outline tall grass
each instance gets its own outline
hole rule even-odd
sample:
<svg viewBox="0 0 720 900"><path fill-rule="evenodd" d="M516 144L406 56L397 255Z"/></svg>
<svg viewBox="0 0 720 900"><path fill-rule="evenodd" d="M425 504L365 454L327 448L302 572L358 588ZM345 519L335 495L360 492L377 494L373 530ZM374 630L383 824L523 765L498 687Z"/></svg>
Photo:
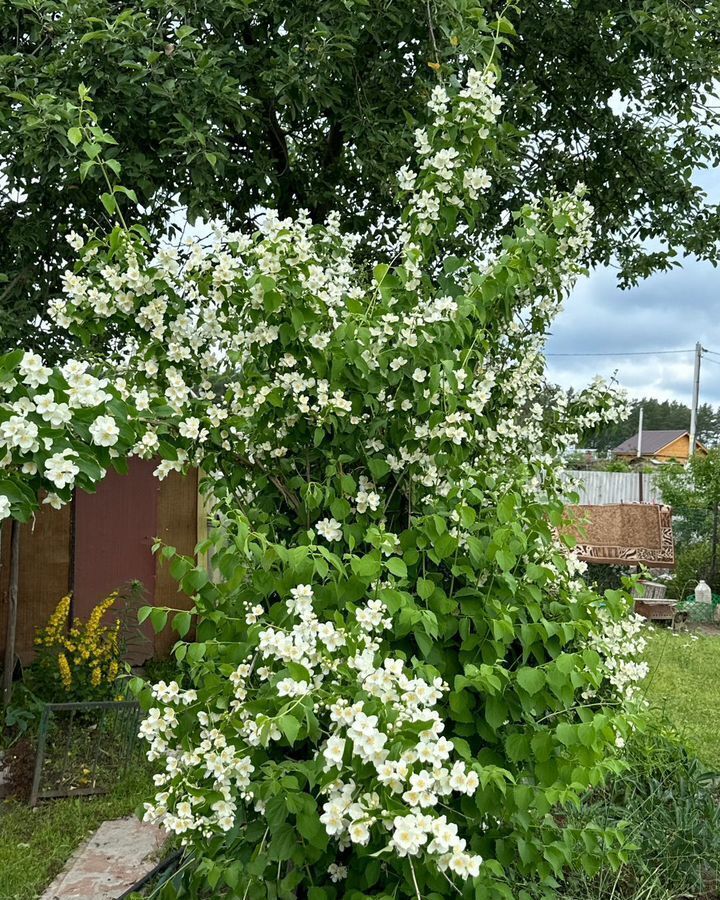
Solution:
<svg viewBox="0 0 720 900"><path fill-rule="evenodd" d="M635 849L629 862L617 872L606 866L591 878L575 872L559 894L568 900L679 900L683 898L718 898L720 863L720 779L689 753L669 726L661 725L638 735L627 746L628 769L589 797L578 817L580 821L594 821L606 827L625 821L625 833Z"/></svg>

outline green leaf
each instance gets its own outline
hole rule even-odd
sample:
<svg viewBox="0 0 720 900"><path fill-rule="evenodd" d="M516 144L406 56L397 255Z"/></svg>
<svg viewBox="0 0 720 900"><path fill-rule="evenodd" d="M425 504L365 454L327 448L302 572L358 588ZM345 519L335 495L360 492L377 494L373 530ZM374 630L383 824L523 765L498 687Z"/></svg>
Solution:
<svg viewBox="0 0 720 900"><path fill-rule="evenodd" d="M114 214L117 208L117 202L114 196L106 192L101 195L101 201L106 210L110 215Z"/></svg>
<svg viewBox="0 0 720 900"><path fill-rule="evenodd" d="M80 175L81 181L84 181L91 169L93 168L98 164L93 160L87 160L82 162L80 166Z"/></svg>
<svg viewBox="0 0 720 900"><path fill-rule="evenodd" d="M435 584L431 579L419 578L417 584L417 592L421 599L427 600L435 591Z"/></svg>
<svg viewBox="0 0 720 900"><path fill-rule="evenodd" d="M517 672L517 682L527 693L534 695L543 688L546 682L545 675L541 669L529 667L522 667Z"/></svg>
<svg viewBox="0 0 720 900"><path fill-rule="evenodd" d="M381 284L384 280L386 276L390 269L390 266L386 264L379 264L374 267L373 272L373 278L377 284Z"/></svg>
<svg viewBox="0 0 720 900"><path fill-rule="evenodd" d="M164 629L167 623L168 617L168 610L160 608L152 608L150 615L151 624L155 633L158 633Z"/></svg>
<svg viewBox="0 0 720 900"><path fill-rule="evenodd" d="M379 555L368 554L363 557L353 557L351 561L351 569L359 576L365 578L375 578L380 574L382 567L382 563Z"/></svg>
<svg viewBox="0 0 720 900"><path fill-rule="evenodd" d="M269 849L270 858L279 861L290 860L297 845L297 837L294 829L290 824L286 823L278 828L273 834Z"/></svg>
<svg viewBox="0 0 720 900"><path fill-rule="evenodd" d="M515 556L511 551L505 549L501 549L496 552L495 557L498 564L505 573L511 570L515 567L517 560Z"/></svg>
<svg viewBox="0 0 720 900"><path fill-rule="evenodd" d="M68 139L74 146L78 146L82 142L83 138L83 133L81 128L77 127L71 127L67 132Z"/></svg>
<svg viewBox="0 0 720 900"><path fill-rule="evenodd" d="M400 578L407 578L407 567L404 561L398 557L391 557L385 561L386 568L394 575Z"/></svg>
<svg viewBox="0 0 720 900"><path fill-rule="evenodd" d="M192 662L198 662L204 658L206 651L206 647L205 643L193 643L188 646L187 658Z"/></svg>
<svg viewBox="0 0 720 900"><path fill-rule="evenodd" d="M186 612L180 612L175 615L172 621L172 627L178 634L182 638L186 636L190 629L191 625L191 613L184 611Z"/></svg>
<svg viewBox="0 0 720 900"><path fill-rule="evenodd" d="M315 810L306 808L303 812L297 816L297 830L311 845L317 849L324 851L327 846L329 841L329 837Z"/></svg>
<svg viewBox="0 0 720 900"><path fill-rule="evenodd" d="M192 569L183 577L182 582L183 589L188 593L195 593L203 588L209 581L209 573L203 568L197 567Z"/></svg>
<svg viewBox="0 0 720 900"><path fill-rule="evenodd" d="M106 30L98 30L96 31L84 33L80 39L80 44L84 44L93 41L101 41L110 37L110 33ZM87 96L87 90L86 88L85 97Z"/></svg>
<svg viewBox="0 0 720 900"><path fill-rule="evenodd" d="M278 722L278 726L290 744L292 746L297 738L300 728L300 723L293 715L285 715L280 718Z"/></svg>

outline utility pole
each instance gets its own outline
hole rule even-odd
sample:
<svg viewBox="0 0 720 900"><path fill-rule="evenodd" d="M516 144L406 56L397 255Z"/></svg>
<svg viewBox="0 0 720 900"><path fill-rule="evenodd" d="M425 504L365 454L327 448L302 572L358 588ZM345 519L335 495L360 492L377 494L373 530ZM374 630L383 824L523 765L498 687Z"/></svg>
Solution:
<svg viewBox="0 0 720 900"><path fill-rule="evenodd" d="M700 367L703 348L700 342L697 342L695 349L695 358L693 388L691 410L690 432L689 443L689 457L693 456L695 452L696 437L697 431L697 417L699 401L700 375Z"/></svg>
<svg viewBox="0 0 720 900"><path fill-rule="evenodd" d="M640 406L639 415L637 449L638 469L639 483L639 502L643 502L643 490L642 455L643 424L644 412L644 408Z"/></svg>

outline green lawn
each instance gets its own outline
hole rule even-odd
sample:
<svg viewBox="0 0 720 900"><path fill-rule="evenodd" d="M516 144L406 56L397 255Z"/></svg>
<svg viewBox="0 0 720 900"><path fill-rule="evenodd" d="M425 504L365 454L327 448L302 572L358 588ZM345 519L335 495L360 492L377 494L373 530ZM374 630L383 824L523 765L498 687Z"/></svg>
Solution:
<svg viewBox="0 0 720 900"><path fill-rule="evenodd" d="M645 657L652 668L647 681L647 697L652 707L664 713L678 730L688 746L708 766L720 772L720 637L700 635L689 632L673 632L666 628L651 628Z"/></svg>
<svg viewBox="0 0 720 900"><path fill-rule="evenodd" d="M0 900L36 900L82 841L91 835L103 821L128 815L152 792L151 774L141 765L119 783L111 794L96 798L59 800L42 804L34 810L25 805L12 801L0 802Z"/></svg>

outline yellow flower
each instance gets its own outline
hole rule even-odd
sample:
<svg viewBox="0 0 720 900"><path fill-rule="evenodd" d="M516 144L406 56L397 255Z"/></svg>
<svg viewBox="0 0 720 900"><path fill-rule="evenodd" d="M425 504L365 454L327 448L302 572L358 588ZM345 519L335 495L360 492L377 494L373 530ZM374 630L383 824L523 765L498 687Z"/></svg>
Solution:
<svg viewBox="0 0 720 900"><path fill-rule="evenodd" d="M111 687L119 673L119 637L121 621L117 618L112 625L103 625L102 620L118 598L118 593L114 592L93 608L86 622L76 616L69 627L69 617L71 602L69 595L62 597L44 629L39 629L35 638L36 646L54 651L50 657L57 665L63 687L69 692L74 682L80 687L84 686L100 687L106 681ZM41 649L40 654L48 651Z"/></svg>
<svg viewBox="0 0 720 900"><path fill-rule="evenodd" d="M64 653L58 655L58 667L62 682L66 690L70 689L72 685L72 675L69 663Z"/></svg>
<svg viewBox="0 0 720 900"><path fill-rule="evenodd" d="M49 618L46 628L39 630L36 637L36 641L40 646L45 645L49 647L61 641L67 626L70 607L70 596L66 595L59 602L55 610Z"/></svg>

